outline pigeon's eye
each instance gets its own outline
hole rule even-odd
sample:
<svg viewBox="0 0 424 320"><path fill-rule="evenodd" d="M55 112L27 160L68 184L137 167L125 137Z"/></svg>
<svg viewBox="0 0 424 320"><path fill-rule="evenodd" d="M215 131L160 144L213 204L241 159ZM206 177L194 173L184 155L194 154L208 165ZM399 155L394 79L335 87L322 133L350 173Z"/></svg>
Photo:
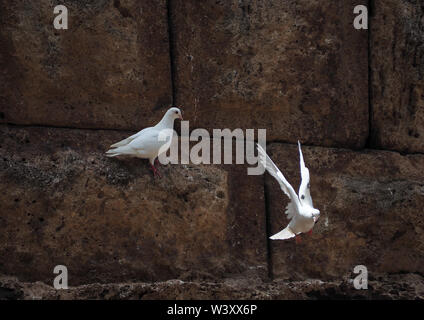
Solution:
<svg viewBox="0 0 424 320"><path fill-rule="evenodd" d="M175 111L175 114L178 114L178 111Z"/></svg>
<svg viewBox="0 0 424 320"><path fill-rule="evenodd" d="M310 189L310 184L308 182L307 188Z"/></svg>
<svg viewBox="0 0 424 320"><path fill-rule="evenodd" d="M305 199L305 196L303 195L302 194L301 199Z"/></svg>

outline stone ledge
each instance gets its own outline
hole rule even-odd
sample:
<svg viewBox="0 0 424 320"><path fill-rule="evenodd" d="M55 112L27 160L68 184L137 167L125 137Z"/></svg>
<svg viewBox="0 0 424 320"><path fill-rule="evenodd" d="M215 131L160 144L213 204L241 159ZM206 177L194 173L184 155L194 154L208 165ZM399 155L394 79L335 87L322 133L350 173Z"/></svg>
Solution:
<svg viewBox="0 0 424 320"><path fill-rule="evenodd" d="M347 279L325 282L313 279L294 282L284 281L262 282L255 279L226 279L218 282L204 281L192 281L170 280L165 282L147 283L94 284L68 288L68 290L56 290L52 287L43 283L29 283L19 282L16 278L6 277L0 277L0 300L13 299L84 300L88 299L127 300L150 300L154 299L177 300L206 300L210 299L219 300L275 300L298 299L320 300L335 299L341 300L348 299L383 299L387 300L410 299L424 300L424 279L418 274L403 274L401 275L379 275L368 282L368 290L357 290L353 288L351 281Z"/></svg>

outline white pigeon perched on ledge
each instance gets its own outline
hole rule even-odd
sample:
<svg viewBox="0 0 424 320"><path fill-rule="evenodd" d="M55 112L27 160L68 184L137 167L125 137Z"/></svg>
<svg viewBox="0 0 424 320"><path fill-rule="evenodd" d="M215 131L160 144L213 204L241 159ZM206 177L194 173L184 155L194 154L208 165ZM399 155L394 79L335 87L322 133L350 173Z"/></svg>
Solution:
<svg viewBox="0 0 424 320"><path fill-rule="evenodd" d="M175 119L183 119L182 114L180 109L176 107L171 107L165 114L159 123L152 127L148 127L129 137L110 146L111 149L106 152L107 157L113 157L123 155L146 159L149 159L154 176L161 176L154 164L155 160L159 155L159 154L167 151L171 144L170 140L166 141L161 137L169 135L172 140L172 132ZM162 147L167 144L169 145L163 149Z"/></svg>
<svg viewBox="0 0 424 320"><path fill-rule="evenodd" d="M258 143L257 146L259 153L259 158L262 164L265 168L278 182L281 188L291 201L286 208L287 217L291 220L287 227L278 233L269 238L273 240L283 240L295 237L297 242L298 240L297 235L302 233L311 232L320 215L320 211L314 208L310 192L310 181L309 170L305 165L301 148L300 142L298 142L299 153L300 157L301 180L301 184L299 188L299 197L293 188L281 172Z"/></svg>

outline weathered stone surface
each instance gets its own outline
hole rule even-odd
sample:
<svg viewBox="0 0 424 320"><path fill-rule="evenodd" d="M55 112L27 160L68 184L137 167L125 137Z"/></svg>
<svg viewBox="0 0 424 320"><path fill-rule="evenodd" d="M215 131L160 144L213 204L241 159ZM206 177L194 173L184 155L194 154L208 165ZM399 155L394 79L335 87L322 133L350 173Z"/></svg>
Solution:
<svg viewBox="0 0 424 320"><path fill-rule="evenodd" d="M26 299L30 300L39 299L112 299L142 300L161 299L223 299L227 300L242 299L258 299L262 300L281 299L416 299L424 300L424 280L421 275L413 274L381 275L370 278L368 290L355 290L350 279L326 282L318 280L312 280L288 282L284 281L262 282L255 279L228 279L221 281L213 282L169 280L165 282L146 283L93 284L69 288L69 290L56 290L50 286L40 282L32 283L23 283L12 277L0 277L0 300L19 299Z"/></svg>
<svg viewBox="0 0 424 320"><path fill-rule="evenodd" d="M0 275L0 299L199 299L375 299L424 298L424 219L421 209L424 204L424 156L365 150L358 152L323 147L368 147L418 153L424 152L423 58L424 6L417 0L370 1L372 15L370 35L352 28L354 0L220 1L166 0L154 1L119 0L61 1L69 10L69 30L55 30L52 25L54 1L0 1L0 194ZM270 241L268 256L266 238L287 225L284 209L288 201L273 178L265 176L266 198L263 177L248 176L244 165L175 165L162 167L163 180L154 180L145 160L104 158L108 146L131 133L104 130L20 128L20 124L101 129L139 129L160 120L175 91L176 103L184 105L184 118L190 121L190 128L267 128L268 140L305 143L304 154L312 176L312 196L322 215L311 237L304 235L302 243ZM297 148L290 144L273 143L267 150L297 190L300 180ZM54 265L67 265L71 290L57 291L51 288ZM369 268L369 290L355 291L351 282L353 267L362 264ZM368 104L368 66L371 75L371 109ZM169 49L168 23L173 40ZM366 141L371 123L371 139ZM268 272L275 280L266 279ZM371 50L368 64L368 43Z"/></svg>
<svg viewBox="0 0 424 320"><path fill-rule="evenodd" d="M150 124L151 117L160 117L172 101L166 1L106 0L74 1L66 0L59 2L69 9L69 30L56 30L53 26L55 1L46 0L40 1L19 0L0 2L0 122L26 124L38 124L71 127L96 128L110 128L134 130Z"/></svg>
<svg viewBox="0 0 424 320"><path fill-rule="evenodd" d="M218 128L266 128L269 140L296 142L300 138L307 143L316 145L360 147L365 144L368 131L368 93L367 32L354 29L352 23L354 18L353 9L357 2L349 0L335 2L330 0L262 1L216 1L176 0L171 2L175 60L175 86L177 103L185 105L185 117L191 120L191 127Z"/></svg>
<svg viewBox="0 0 424 320"><path fill-rule="evenodd" d="M68 267L70 285L127 281L153 281L177 278L184 279L221 278L228 274L252 273L266 276L265 204L262 176L246 176L246 166L224 165L169 165L161 168L163 178L154 180L146 162L140 159L121 160L106 158L104 152L110 144L124 138L127 134L111 131L0 127L0 269L1 273L15 276L24 281L43 281L52 284L54 266L62 264Z"/></svg>
<svg viewBox="0 0 424 320"><path fill-rule="evenodd" d="M303 243L296 245L295 240L281 241L271 241L273 275L277 278L292 279L318 278L322 280L337 279L351 273L356 265L365 265L370 273L424 273L424 219L422 211L424 204L424 156L402 156L395 152L372 151L356 152L340 149L331 149L315 147L302 147L305 161L311 172L311 191L315 206L321 210L321 217L313 230L313 236L303 235ZM271 175L266 177L266 189L269 211L270 235L279 231L287 225L288 221L284 213L288 201ZM268 149L271 156L293 186L297 191L300 181L297 147L291 145L279 144L272 144Z"/></svg>
<svg viewBox="0 0 424 320"><path fill-rule="evenodd" d="M371 57L372 91L372 145L379 148L395 150L406 152L424 152L424 7L422 1L390 0L375 0L373 7L374 15L372 19L371 30Z"/></svg>

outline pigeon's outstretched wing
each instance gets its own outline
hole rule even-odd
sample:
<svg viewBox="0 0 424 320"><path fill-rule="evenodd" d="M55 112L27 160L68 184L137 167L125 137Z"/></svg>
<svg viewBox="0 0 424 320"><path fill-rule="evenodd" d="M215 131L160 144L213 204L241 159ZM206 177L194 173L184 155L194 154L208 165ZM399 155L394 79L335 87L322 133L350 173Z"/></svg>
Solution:
<svg viewBox="0 0 424 320"><path fill-rule="evenodd" d="M259 155L259 159L265 168L278 182L280 186L284 193L288 196L291 201L287 206L286 211L288 218L293 218L295 214L299 211L300 205L299 199L294 189L286 179L282 173L266 153L264 149L258 144L257 145Z"/></svg>
<svg viewBox="0 0 424 320"><path fill-rule="evenodd" d="M301 181L301 182L298 195L299 195L299 199L302 204L306 204L312 207L313 207L313 204L310 192L310 177L309 170L305 165L303 155L301 149L301 145L299 141L298 140L298 145L300 161Z"/></svg>

